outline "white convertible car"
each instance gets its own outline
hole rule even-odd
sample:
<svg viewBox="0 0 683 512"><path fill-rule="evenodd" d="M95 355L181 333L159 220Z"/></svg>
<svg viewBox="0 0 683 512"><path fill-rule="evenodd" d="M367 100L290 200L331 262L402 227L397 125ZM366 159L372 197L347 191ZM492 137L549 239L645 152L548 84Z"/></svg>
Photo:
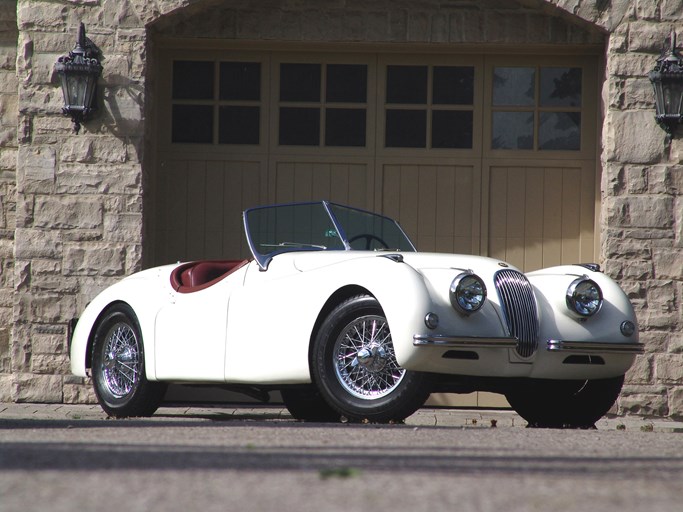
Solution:
<svg viewBox="0 0 683 512"><path fill-rule="evenodd" d="M100 405L109 414L117 417L152 415L163 398L167 383L214 385L245 391L279 390L291 415L302 420L401 421L421 407L431 392L469 392L481 390L503 393L513 408L534 427L589 427L612 407L622 387L624 375L644 347L638 341L637 321L631 304L621 288L592 264L560 266L524 274L502 260L468 255L419 253L395 220L325 201L254 208L244 212L244 228L254 259L235 261L196 261L153 268L134 274L105 290L88 305L79 320L71 342L71 370L76 376L91 376Z"/></svg>

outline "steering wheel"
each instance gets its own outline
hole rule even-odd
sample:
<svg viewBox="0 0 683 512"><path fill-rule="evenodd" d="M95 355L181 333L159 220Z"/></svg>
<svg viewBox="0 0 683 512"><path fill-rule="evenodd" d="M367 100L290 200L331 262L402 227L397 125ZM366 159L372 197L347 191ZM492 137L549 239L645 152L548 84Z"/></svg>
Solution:
<svg viewBox="0 0 683 512"><path fill-rule="evenodd" d="M357 240L362 239L366 240L365 250L370 250L371 242L374 240L378 242L385 249L389 248L388 244L381 238L376 235L368 233L364 233L362 234L356 235L352 237L348 240L350 244Z"/></svg>

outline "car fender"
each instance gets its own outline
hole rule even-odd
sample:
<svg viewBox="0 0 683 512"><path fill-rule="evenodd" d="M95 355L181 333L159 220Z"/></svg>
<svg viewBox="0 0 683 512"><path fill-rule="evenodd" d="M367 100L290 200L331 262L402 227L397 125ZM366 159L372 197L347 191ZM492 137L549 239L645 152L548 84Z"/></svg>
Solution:
<svg viewBox="0 0 683 512"><path fill-rule="evenodd" d="M615 281L601 272L577 265L566 265L539 270L525 274L535 289L541 322L540 341L560 340L606 342L630 342L637 343L639 339L637 319L633 308L627 296ZM603 304L599 311L591 317L585 318L570 310L566 302L566 291L574 280L585 276L593 281L601 288L603 295ZM626 337L621 333L621 324L626 321L632 322L636 328L632 336Z"/></svg>
<svg viewBox="0 0 683 512"><path fill-rule="evenodd" d="M171 288L166 285L166 279L174 266L167 266L152 269L134 274L112 285L101 292L88 304L79 318L72 337L70 351L70 363L72 373L77 376L86 377L88 372L92 338L100 318L111 306L117 303L124 303L131 307L135 313L140 327L144 345L146 374L148 380L155 380L154 340L155 324L155 317L161 306L169 300Z"/></svg>
<svg viewBox="0 0 683 512"><path fill-rule="evenodd" d="M232 296L229 311L227 344L226 380L233 382L295 383L310 382L309 350L323 307L338 291L348 287L365 290L377 299L384 311L390 326L399 364L411 355L412 337L431 301L421 275L408 265L371 253L359 252L358 256L339 260L301 272L294 265L295 254L283 254L273 259L267 271L260 271L254 266L248 271L244 287Z"/></svg>

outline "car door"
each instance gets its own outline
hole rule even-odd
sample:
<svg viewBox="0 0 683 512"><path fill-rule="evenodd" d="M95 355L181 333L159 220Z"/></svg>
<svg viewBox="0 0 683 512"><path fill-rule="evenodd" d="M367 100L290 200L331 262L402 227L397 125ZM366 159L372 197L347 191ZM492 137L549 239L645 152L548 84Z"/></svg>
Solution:
<svg viewBox="0 0 683 512"><path fill-rule="evenodd" d="M155 321L155 334L156 378L163 380L211 382L222 382L224 378L225 348L229 299L234 288L242 286L242 273L238 272L209 287L192 293L178 293L169 287L170 303L160 310Z"/></svg>

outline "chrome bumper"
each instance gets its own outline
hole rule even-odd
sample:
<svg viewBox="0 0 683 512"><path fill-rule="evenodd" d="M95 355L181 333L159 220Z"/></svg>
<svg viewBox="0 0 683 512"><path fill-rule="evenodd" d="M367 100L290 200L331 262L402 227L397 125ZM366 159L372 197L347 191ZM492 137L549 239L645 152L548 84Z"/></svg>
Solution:
<svg viewBox="0 0 683 512"><path fill-rule="evenodd" d="M471 337L417 334L413 338L413 345L419 347L427 346L445 348L516 348L518 343L517 338L503 337ZM597 353L620 354L642 354L644 350L644 343L611 343L587 341L575 341L549 340L545 342L547 351L558 352Z"/></svg>
<svg viewBox="0 0 683 512"><path fill-rule="evenodd" d="M625 354L642 354L644 351L644 344L640 343L609 343L599 342L550 340L547 343L547 351L594 353Z"/></svg>
<svg viewBox="0 0 683 512"><path fill-rule="evenodd" d="M413 346L429 346L449 348L516 348L518 342L517 338L503 337L498 338L494 337L468 337L437 335L413 335Z"/></svg>

